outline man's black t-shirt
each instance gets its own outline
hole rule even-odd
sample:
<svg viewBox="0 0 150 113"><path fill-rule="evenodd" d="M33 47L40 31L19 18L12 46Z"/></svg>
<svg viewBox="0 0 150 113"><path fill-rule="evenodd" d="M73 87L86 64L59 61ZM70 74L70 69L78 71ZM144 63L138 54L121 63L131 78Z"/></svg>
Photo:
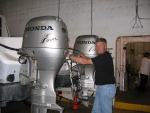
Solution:
<svg viewBox="0 0 150 113"><path fill-rule="evenodd" d="M100 53L97 57L93 58L92 57L92 61L96 69L95 76L95 84L98 85L114 84L115 82L114 74L114 70L113 61L111 56L109 52L106 51L105 53L101 54Z"/></svg>

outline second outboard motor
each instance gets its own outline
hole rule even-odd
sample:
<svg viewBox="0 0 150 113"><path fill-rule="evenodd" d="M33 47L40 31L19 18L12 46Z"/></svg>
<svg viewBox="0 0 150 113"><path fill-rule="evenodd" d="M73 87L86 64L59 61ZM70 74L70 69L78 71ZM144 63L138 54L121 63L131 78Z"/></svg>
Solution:
<svg viewBox="0 0 150 113"><path fill-rule="evenodd" d="M81 87L81 91L80 95L77 96L81 99L85 99L88 96L87 91L95 91L94 78L95 69L93 65L83 65L77 64L77 69L79 69L80 77L79 81L77 81L81 84L77 86L80 86ZM93 58L97 56L97 55L95 47L96 39L99 37L95 35L81 35L83 36L78 36L75 42L74 49L73 53L76 55L78 55L79 51L83 53L86 57Z"/></svg>
<svg viewBox="0 0 150 113"><path fill-rule="evenodd" d="M66 55L68 48L68 36L67 29L65 24L62 20L61 18L53 16L44 16L42 17L37 17L30 20L28 22L25 29L23 38L22 51L22 55L26 56L27 57L29 62L32 62L29 60L35 59L37 63L37 68L38 72L37 73L37 77L35 82L34 87L32 90L31 97L32 109L32 113L47 113L47 109L57 110L61 113L63 112L63 108L62 108L56 104L56 95L54 85L55 79L66 57Z"/></svg>
<svg viewBox="0 0 150 113"><path fill-rule="evenodd" d="M75 51L72 52L76 55L78 54L78 51L79 51L83 53L84 53L84 55L90 58L96 57L97 55L95 48L95 45L96 39L99 37L95 35L80 35L82 36L78 36L75 41L74 49ZM77 52L76 50L77 50L78 50Z"/></svg>

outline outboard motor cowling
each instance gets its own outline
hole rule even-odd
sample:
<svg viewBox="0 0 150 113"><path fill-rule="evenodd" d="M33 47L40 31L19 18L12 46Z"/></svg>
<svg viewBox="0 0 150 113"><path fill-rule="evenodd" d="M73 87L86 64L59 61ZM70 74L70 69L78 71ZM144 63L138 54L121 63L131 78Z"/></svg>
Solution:
<svg viewBox="0 0 150 113"><path fill-rule="evenodd" d="M47 109L51 109L59 111L61 113L63 112L63 108L62 108L56 104L56 95L54 85L56 76L58 73L66 57L66 55L68 48L68 36L67 29L65 24L62 20L61 18L53 16L44 16L42 17L37 17L30 20L29 20L27 24L24 32L22 48L22 52L25 56L30 57L29 60L30 61L32 57L37 61L37 69L38 71L36 81L34 86L35 86L32 90L31 98L32 108L32 113L47 113Z"/></svg>
<svg viewBox="0 0 150 113"><path fill-rule="evenodd" d="M77 37L75 42L74 49L75 51L72 52L76 55L78 54L78 51L82 52L84 55L90 58L96 57L97 55L95 48L95 45L96 39L99 37L95 35L82 35Z"/></svg>
<svg viewBox="0 0 150 113"><path fill-rule="evenodd" d="M77 93L78 97L78 99L85 101L89 101L88 95L88 91L92 91L94 92L96 91L94 83L94 81L95 67L92 65L87 65L77 64L74 68L78 69L78 70L80 74L80 79L78 79L77 83L80 83L80 85L77 85L77 89L81 89L81 91ZM99 37L95 35L82 35L77 37L75 42L73 54L76 54L74 55L78 56L78 53L81 52L87 57L92 58L96 57L97 55L95 46L96 40ZM78 86L80 87L82 88L78 88Z"/></svg>
<svg viewBox="0 0 150 113"><path fill-rule="evenodd" d="M52 16L46 16L42 17L39 17L32 19L27 23L24 34L23 38L23 42L22 49L23 47L23 52L29 55L30 56L34 56L36 59L38 63L38 69L47 70L59 70L60 67L66 56L65 55L66 52L68 48L68 35L66 26L64 22L60 18Z"/></svg>

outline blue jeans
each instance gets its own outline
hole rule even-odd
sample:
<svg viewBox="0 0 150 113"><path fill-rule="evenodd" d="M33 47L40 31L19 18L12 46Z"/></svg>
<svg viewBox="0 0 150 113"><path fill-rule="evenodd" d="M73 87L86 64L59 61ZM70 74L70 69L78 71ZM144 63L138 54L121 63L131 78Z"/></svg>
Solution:
<svg viewBox="0 0 150 113"><path fill-rule="evenodd" d="M97 88L96 94L92 110L92 113L112 113L113 99L116 93L116 89L115 84L109 84L107 85L98 85Z"/></svg>

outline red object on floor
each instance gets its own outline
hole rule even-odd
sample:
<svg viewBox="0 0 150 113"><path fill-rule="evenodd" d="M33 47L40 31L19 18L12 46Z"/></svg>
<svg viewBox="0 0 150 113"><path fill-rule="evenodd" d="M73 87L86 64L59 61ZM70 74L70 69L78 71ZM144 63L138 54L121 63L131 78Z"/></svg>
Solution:
<svg viewBox="0 0 150 113"><path fill-rule="evenodd" d="M58 96L62 96L62 91L59 91L58 94Z"/></svg>
<svg viewBox="0 0 150 113"><path fill-rule="evenodd" d="M72 109L76 110L79 109L77 97L75 92L74 97L72 107Z"/></svg>

